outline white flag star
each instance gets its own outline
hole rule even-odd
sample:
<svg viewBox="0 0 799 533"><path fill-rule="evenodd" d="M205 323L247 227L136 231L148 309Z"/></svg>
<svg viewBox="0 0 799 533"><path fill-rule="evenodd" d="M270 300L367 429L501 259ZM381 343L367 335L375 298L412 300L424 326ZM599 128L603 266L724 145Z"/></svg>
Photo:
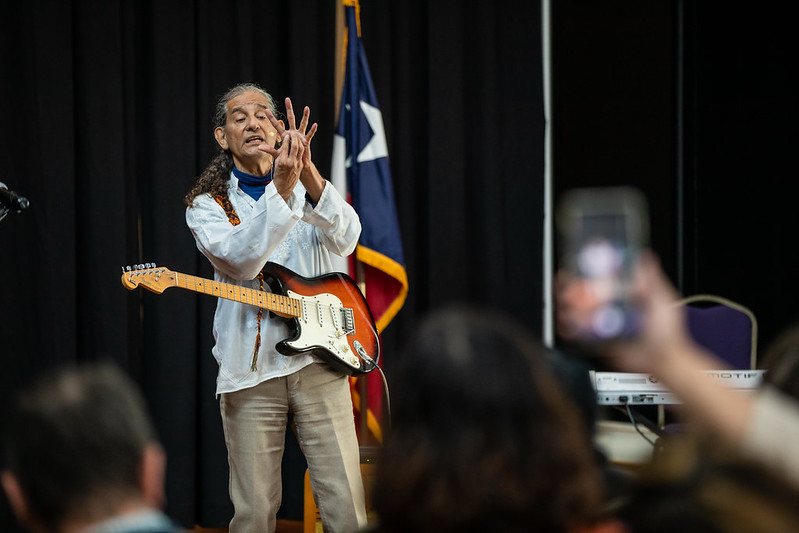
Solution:
<svg viewBox="0 0 799 533"><path fill-rule="evenodd" d="M383 124L382 115L379 109L361 100L360 105L370 127L374 133L372 138L358 155L358 163L379 159L384 157L388 157L387 143Z"/></svg>

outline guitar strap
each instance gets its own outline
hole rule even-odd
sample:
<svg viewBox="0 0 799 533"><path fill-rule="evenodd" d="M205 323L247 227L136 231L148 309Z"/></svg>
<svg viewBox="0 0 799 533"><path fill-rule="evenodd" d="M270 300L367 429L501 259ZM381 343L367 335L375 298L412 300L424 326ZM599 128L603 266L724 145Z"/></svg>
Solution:
<svg viewBox="0 0 799 533"><path fill-rule="evenodd" d="M234 226L238 226L241 222L229 199L229 198L218 195L213 198L222 207L226 214L230 223ZM257 316L257 323L256 327L257 331L255 344L251 366L251 372L257 371L257 360L261 342L261 322L263 314L263 308L259 308ZM264 291L264 278L262 270L256 277L259 281L260 285L260 290Z"/></svg>

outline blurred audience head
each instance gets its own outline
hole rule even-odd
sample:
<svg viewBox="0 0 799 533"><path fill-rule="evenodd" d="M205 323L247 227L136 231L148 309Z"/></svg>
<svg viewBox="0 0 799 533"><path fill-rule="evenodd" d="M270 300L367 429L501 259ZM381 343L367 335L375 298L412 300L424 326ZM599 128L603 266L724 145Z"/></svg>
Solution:
<svg viewBox="0 0 799 533"><path fill-rule="evenodd" d="M723 447L718 441L700 440L693 436L684 435L667 440L652 462L644 467L633 484L629 499L619 514L631 533L703 533L788 532L799 531L799 491L779 474L733 447Z"/></svg>
<svg viewBox="0 0 799 533"><path fill-rule="evenodd" d="M497 313L482 312L464 307L449 307L427 317L396 361L391 378L393 393L392 420L380 463L373 503L383 531L566 531L577 525L591 523L601 515L602 493L586 427L573 403L564 394L545 357L542 345L512 319Z"/></svg>
<svg viewBox="0 0 799 533"><path fill-rule="evenodd" d="M108 363L59 370L40 379L21 393L12 408L4 441L5 460L2 483L14 511L21 523L33 531L63 531L66 524L86 526L123 513L162 505L165 456L156 439L144 402L137 389L119 370Z"/></svg>
<svg viewBox="0 0 799 533"><path fill-rule="evenodd" d="M782 332L768 348L761 359L761 365L766 371L764 380L794 398L799 398L799 324L794 324Z"/></svg>

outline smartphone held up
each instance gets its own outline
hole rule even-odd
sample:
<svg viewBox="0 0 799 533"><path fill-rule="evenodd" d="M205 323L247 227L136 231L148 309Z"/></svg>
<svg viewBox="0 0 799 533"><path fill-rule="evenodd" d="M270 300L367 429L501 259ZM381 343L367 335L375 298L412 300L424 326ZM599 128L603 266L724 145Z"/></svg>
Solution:
<svg viewBox="0 0 799 533"><path fill-rule="evenodd" d="M642 250L648 247L649 231L647 201L639 190L628 187L574 189L565 193L558 205L556 224L559 236L559 283L560 287L559 334L569 340L583 342L595 342L634 337L640 328L641 314L632 296L634 268Z"/></svg>

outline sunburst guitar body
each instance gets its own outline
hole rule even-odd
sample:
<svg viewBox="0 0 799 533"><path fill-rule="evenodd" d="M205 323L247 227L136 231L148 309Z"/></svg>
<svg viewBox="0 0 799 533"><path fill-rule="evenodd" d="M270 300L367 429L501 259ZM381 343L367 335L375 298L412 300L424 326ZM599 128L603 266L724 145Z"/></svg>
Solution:
<svg viewBox="0 0 799 533"><path fill-rule="evenodd" d="M165 268L149 264L123 269L122 283L129 290L141 287L158 294L172 286L256 306L268 310L288 324L291 334L274 348L280 353L289 356L306 353L313 353L344 373L355 376L370 372L378 365L380 354L380 342L374 319L362 292L354 281L344 273L336 272L313 278L306 278L276 263L268 262L263 269L264 278L272 292L261 291L175 272Z"/></svg>

